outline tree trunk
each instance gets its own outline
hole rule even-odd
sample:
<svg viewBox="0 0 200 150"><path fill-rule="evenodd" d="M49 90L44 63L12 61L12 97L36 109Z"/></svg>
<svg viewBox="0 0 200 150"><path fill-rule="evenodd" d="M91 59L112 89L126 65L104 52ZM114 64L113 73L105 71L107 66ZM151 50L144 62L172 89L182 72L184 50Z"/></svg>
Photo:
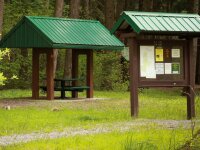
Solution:
<svg viewBox="0 0 200 150"><path fill-rule="evenodd" d="M64 0L56 0L55 3L55 7L54 16L57 17L62 17L63 14ZM53 76L55 79L55 75L57 68L57 63L58 49L55 49L54 52L54 65L53 69L54 68L53 72Z"/></svg>
<svg viewBox="0 0 200 150"><path fill-rule="evenodd" d="M199 0L194 0L193 5L193 12L198 14L199 12Z"/></svg>
<svg viewBox="0 0 200 150"><path fill-rule="evenodd" d="M144 0L143 3L143 5L141 9L143 10L141 11L145 11L152 12L153 10L153 6L154 0Z"/></svg>
<svg viewBox="0 0 200 150"><path fill-rule="evenodd" d="M71 49L67 49L65 55L65 60L64 73L63 77L66 78L70 78L72 75L72 51ZM80 12L79 7L80 9L80 0L70 0L70 13L69 17L72 18L79 18L79 14Z"/></svg>
<svg viewBox="0 0 200 150"><path fill-rule="evenodd" d="M142 11L143 9L143 0L139 0L139 11Z"/></svg>
<svg viewBox="0 0 200 150"><path fill-rule="evenodd" d="M153 10L159 12L157 11L162 11L160 10L161 4L161 2L156 0L154 0L153 5Z"/></svg>
<svg viewBox="0 0 200 150"><path fill-rule="evenodd" d="M140 0L125 0L124 4L125 6L125 10L132 10L130 11L134 10L138 10L139 5L138 7L139 3ZM120 1L121 0L119 0L119 1Z"/></svg>
<svg viewBox="0 0 200 150"><path fill-rule="evenodd" d="M84 14L84 18L89 18L90 16L89 8L90 2L90 0L83 0L83 8Z"/></svg>
<svg viewBox="0 0 200 150"><path fill-rule="evenodd" d="M70 18L79 18L79 16L80 10L79 12L80 4L80 0L71 0L70 3Z"/></svg>
<svg viewBox="0 0 200 150"><path fill-rule="evenodd" d="M117 0L117 2L116 15L115 20L117 20L122 12L125 8L125 0Z"/></svg>
<svg viewBox="0 0 200 150"><path fill-rule="evenodd" d="M105 17L105 24L108 29L111 29L113 26L115 18L114 19L115 13L115 9L114 0L107 0L105 6L106 4Z"/></svg>
<svg viewBox="0 0 200 150"><path fill-rule="evenodd" d="M3 10L4 4L4 0L0 0L0 41L2 37L3 21L3 12L4 8Z"/></svg>
<svg viewBox="0 0 200 150"><path fill-rule="evenodd" d="M62 17L64 4L64 0L56 0L55 4L55 8L54 15L56 17Z"/></svg>

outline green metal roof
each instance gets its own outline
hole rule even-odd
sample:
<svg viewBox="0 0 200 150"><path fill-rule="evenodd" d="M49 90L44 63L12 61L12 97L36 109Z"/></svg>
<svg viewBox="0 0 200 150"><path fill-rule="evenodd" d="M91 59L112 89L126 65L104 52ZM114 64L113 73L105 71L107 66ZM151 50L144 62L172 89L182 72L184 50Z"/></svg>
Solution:
<svg viewBox="0 0 200 150"><path fill-rule="evenodd" d="M122 49L125 45L122 43L113 35L98 21L89 20L71 19L58 18L48 17L43 17L25 16L18 23L8 34L4 36L0 43L0 47L3 48L7 47L8 48L33 48L38 47L43 48L41 47L48 48L64 48L85 49L99 49L118 50Z"/></svg>
<svg viewBox="0 0 200 150"><path fill-rule="evenodd" d="M126 30L131 27L134 32L138 34L142 33L161 34L167 34L180 35L178 34L185 35L192 35L199 36L200 34L200 16L196 14L190 14L170 13L162 13L156 12L158 13L146 12L145 12L124 11L121 15L120 17L111 30L111 33L113 33L117 30Z"/></svg>

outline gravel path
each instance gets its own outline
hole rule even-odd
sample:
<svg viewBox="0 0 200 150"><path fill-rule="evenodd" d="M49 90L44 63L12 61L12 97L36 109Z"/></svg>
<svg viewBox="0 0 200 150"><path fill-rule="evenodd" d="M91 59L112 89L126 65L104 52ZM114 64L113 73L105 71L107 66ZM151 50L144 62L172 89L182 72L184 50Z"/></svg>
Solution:
<svg viewBox="0 0 200 150"><path fill-rule="evenodd" d="M6 136L0 136L0 146L5 146L13 144L21 143L25 143L31 141L43 139L53 139L57 138L73 136L78 135L99 134L97 133L108 133L114 131L120 131L122 132L127 131L133 129L136 127L147 126L151 124L154 124L161 128L174 129L180 127L186 128L190 128L191 126L191 121L185 120L178 121L174 120L134 120L136 121L122 122L115 123L101 124L97 125L93 128L89 129L77 128L69 128L62 132L39 133L22 134ZM200 122L200 121L196 121L199 122Z"/></svg>

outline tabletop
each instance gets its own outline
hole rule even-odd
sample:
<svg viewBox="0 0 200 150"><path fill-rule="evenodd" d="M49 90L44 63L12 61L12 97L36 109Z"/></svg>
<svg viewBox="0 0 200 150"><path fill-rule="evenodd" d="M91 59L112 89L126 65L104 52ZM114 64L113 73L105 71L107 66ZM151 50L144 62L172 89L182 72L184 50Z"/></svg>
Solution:
<svg viewBox="0 0 200 150"><path fill-rule="evenodd" d="M72 81L83 80L80 78L65 78L67 79L61 78L55 78L54 81Z"/></svg>

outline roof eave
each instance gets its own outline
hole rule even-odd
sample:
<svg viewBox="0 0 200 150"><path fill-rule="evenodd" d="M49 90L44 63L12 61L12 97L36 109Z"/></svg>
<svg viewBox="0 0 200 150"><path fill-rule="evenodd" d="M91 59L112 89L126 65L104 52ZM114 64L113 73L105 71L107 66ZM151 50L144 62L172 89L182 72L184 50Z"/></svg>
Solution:
<svg viewBox="0 0 200 150"><path fill-rule="evenodd" d="M141 34L146 35L164 35L179 36L185 36L196 37L200 37L200 32L184 32L180 31L182 32L178 31L143 31L145 30L141 31Z"/></svg>
<svg viewBox="0 0 200 150"><path fill-rule="evenodd" d="M124 47L124 45L118 45L120 46L112 45L114 46L110 45L109 46L107 45L83 45L79 44L81 45L73 44L53 44L53 48L62 49L67 49L65 48L72 49L85 49L100 50L122 50Z"/></svg>

